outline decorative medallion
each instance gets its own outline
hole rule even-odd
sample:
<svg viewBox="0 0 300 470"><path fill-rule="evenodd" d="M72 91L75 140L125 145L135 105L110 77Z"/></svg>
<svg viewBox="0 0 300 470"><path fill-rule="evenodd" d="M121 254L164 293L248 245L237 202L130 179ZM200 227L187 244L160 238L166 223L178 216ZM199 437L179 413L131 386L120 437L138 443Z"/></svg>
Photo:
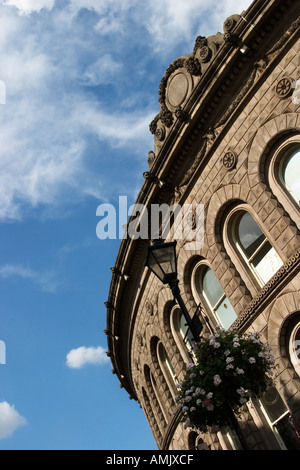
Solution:
<svg viewBox="0 0 300 470"><path fill-rule="evenodd" d="M237 155L234 151L230 150L224 156L222 160L222 163L225 168L229 171L233 169L236 165L237 161Z"/></svg>
<svg viewBox="0 0 300 470"><path fill-rule="evenodd" d="M275 89L275 92L278 98L284 99L291 95L292 93L293 87L292 89L293 80L289 77L284 77L279 80Z"/></svg>
<svg viewBox="0 0 300 470"><path fill-rule="evenodd" d="M193 229L197 228L196 227L196 217L195 213L191 213L191 212L187 214L187 222L189 227Z"/></svg>
<svg viewBox="0 0 300 470"><path fill-rule="evenodd" d="M155 132L155 136L160 142L164 141L165 137L166 134L165 129L164 127L158 127Z"/></svg>
<svg viewBox="0 0 300 470"><path fill-rule="evenodd" d="M212 50L207 46L202 46L199 52L199 58L200 62L205 63L209 61L211 59L212 55Z"/></svg>
<svg viewBox="0 0 300 470"><path fill-rule="evenodd" d="M175 108L179 106L183 103L186 98L188 92L189 86L187 76L183 73L178 73L172 77L168 86L167 97L170 104Z"/></svg>

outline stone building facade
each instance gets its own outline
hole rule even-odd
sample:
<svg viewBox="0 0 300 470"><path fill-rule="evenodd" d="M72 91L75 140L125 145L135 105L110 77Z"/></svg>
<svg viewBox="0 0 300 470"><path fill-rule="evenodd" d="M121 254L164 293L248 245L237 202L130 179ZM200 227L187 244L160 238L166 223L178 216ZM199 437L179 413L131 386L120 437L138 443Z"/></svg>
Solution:
<svg viewBox="0 0 300 470"><path fill-rule="evenodd" d="M223 32L211 37L197 37L192 54L177 59L168 67L159 87L160 112L149 126L154 137L154 151L149 152L148 170L136 203L149 208L154 204L204 206L204 240L199 249L188 247L188 236L177 242L178 275L182 296L191 317L201 304L200 318L204 326L204 334L208 334L219 324L227 328L233 326L243 332L260 330L264 339L272 348L276 361L276 386L263 397L245 405L239 425L249 449L299 449L300 409L300 272L300 222L299 211L300 189L300 19L299 0L255 0L246 12L226 18ZM176 383L183 378L186 363L192 360L181 312L168 286L162 284L144 265L149 239L127 237L122 240L112 276L107 308L107 324L108 354L111 358L113 370L128 393L143 408L159 449L174 450L212 449L239 449L241 445L234 431L228 430L208 435L184 428L176 411ZM197 222L194 212L189 220L191 234ZM204 322L203 312L210 322Z"/></svg>

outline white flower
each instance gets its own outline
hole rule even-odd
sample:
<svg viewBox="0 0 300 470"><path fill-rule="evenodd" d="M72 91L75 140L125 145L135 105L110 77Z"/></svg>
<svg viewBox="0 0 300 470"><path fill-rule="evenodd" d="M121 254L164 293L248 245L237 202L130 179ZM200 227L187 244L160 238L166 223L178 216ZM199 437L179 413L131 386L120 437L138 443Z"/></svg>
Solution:
<svg viewBox="0 0 300 470"><path fill-rule="evenodd" d="M241 397L239 401L241 404L248 402L247 401L247 399L242 397Z"/></svg>
<svg viewBox="0 0 300 470"><path fill-rule="evenodd" d="M244 374L244 370L237 367L236 369L236 373L239 375L240 375Z"/></svg>
<svg viewBox="0 0 300 470"><path fill-rule="evenodd" d="M200 399L199 398L196 402L197 406L200 406L202 404L202 400Z"/></svg>
<svg viewBox="0 0 300 470"><path fill-rule="evenodd" d="M246 393L245 389L243 387L239 387L241 388L237 389L237 393L242 396L244 396Z"/></svg>
<svg viewBox="0 0 300 470"><path fill-rule="evenodd" d="M234 369L234 366L232 364L228 364L226 367L226 370L233 369Z"/></svg>
<svg viewBox="0 0 300 470"><path fill-rule="evenodd" d="M226 362L228 364L234 361L234 358L232 357L227 357Z"/></svg>
<svg viewBox="0 0 300 470"><path fill-rule="evenodd" d="M234 342L233 344L233 348L234 346L235 348L240 346L241 345L237 342Z"/></svg>
<svg viewBox="0 0 300 470"><path fill-rule="evenodd" d="M249 361L251 364L256 363L256 359L254 357L250 357L249 360Z"/></svg>
<svg viewBox="0 0 300 470"><path fill-rule="evenodd" d="M188 371L191 370L194 366L195 368L195 364L193 363L188 364L186 366L186 370Z"/></svg>
<svg viewBox="0 0 300 470"><path fill-rule="evenodd" d="M217 386L222 382L222 381L219 375L215 375L214 378L214 385Z"/></svg>
<svg viewBox="0 0 300 470"><path fill-rule="evenodd" d="M231 350L226 350L224 353L225 356L229 356L231 352L229 351Z"/></svg>
<svg viewBox="0 0 300 470"><path fill-rule="evenodd" d="M195 407L191 407L190 410L191 412L196 411L196 408Z"/></svg>
<svg viewBox="0 0 300 470"><path fill-rule="evenodd" d="M211 399L213 397L213 393L211 392L209 392L206 396L207 399Z"/></svg>
<svg viewBox="0 0 300 470"><path fill-rule="evenodd" d="M199 388L196 388L194 395L197 396L201 395L205 395L205 391L202 389L198 387Z"/></svg>
<svg viewBox="0 0 300 470"><path fill-rule="evenodd" d="M182 409L183 412L186 412L190 409L186 406L184 406Z"/></svg>

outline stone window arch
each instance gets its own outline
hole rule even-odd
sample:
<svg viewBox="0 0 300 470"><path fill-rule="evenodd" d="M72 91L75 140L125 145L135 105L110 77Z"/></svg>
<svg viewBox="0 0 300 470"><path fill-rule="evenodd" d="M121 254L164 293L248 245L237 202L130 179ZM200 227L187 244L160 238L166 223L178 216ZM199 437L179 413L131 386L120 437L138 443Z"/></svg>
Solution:
<svg viewBox="0 0 300 470"><path fill-rule="evenodd" d="M163 341L158 341L157 346L157 355L160 367L167 383L172 396L175 402L176 390L176 386L179 382L174 368L167 352L162 342Z"/></svg>
<svg viewBox="0 0 300 470"><path fill-rule="evenodd" d="M161 443L163 438L162 439L162 434L156 418L152 407L151 402L147 393L143 386L142 390L142 394L144 403L144 411L147 419L152 430L157 443Z"/></svg>
<svg viewBox="0 0 300 470"><path fill-rule="evenodd" d="M175 380L176 374L173 377L174 369L169 370L170 364L172 368L172 365L170 359L163 345L161 340L156 336L151 339L150 343L150 347L152 362L152 367L153 377L155 381L157 390L161 401L164 405L165 415L167 414L172 415L175 406L176 384Z"/></svg>
<svg viewBox="0 0 300 470"><path fill-rule="evenodd" d="M180 308L177 305L172 308L170 316L171 324L171 328L172 334L179 352L185 363L189 363L193 358L193 351L192 346L193 342L191 333L187 325L186 320Z"/></svg>
<svg viewBox="0 0 300 470"><path fill-rule="evenodd" d="M226 296L222 287L215 274L206 261L202 260L197 263L192 272L192 292L197 304L201 303L204 307L214 326L219 325L227 329L232 325L237 318L237 315L230 302Z"/></svg>
<svg viewBox="0 0 300 470"><path fill-rule="evenodd" d="M267 176L270 188L294 221L299 225L300 188L300 135L296 134L282 139L274 146L272 151L269 165L267 167Z"/></svg>
<svg viewBox="0 0 300 470"><path fill-rule="evenodd" d="M155 380L149 366L145 364L144 369L144 374L148 393L144 393L144 399L147 395L147 401L145 403L147 408L148 414L151 418L154 424L158 426L160 434L164 432L163 431L166 426L167 421L166 418L166 411L160 398L157 388Z"/></svg>
<svg viewBox="0 0 300 470"><path fill-rule="evenodd" d="M271 243L269 234L266 234L255 214L247 204L240 204L230 210L225 218L224 223L223 237L225 246L229 255L230 255L242 277L247 278L250 292L251 290L255 296L257 290L263 287L283 265L283 261Z"/></svg>

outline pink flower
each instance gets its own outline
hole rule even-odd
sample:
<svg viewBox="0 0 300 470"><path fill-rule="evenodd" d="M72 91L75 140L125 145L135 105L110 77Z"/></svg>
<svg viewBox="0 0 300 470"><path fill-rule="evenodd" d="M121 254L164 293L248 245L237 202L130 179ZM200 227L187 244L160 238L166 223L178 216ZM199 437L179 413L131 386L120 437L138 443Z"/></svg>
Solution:
<svg viewBox="0 0 300 470"><path fill-rule="evenodd" d="M222 381L219 375L215 375L214 378L214 385L217 386L222 382Z"/></svg>

